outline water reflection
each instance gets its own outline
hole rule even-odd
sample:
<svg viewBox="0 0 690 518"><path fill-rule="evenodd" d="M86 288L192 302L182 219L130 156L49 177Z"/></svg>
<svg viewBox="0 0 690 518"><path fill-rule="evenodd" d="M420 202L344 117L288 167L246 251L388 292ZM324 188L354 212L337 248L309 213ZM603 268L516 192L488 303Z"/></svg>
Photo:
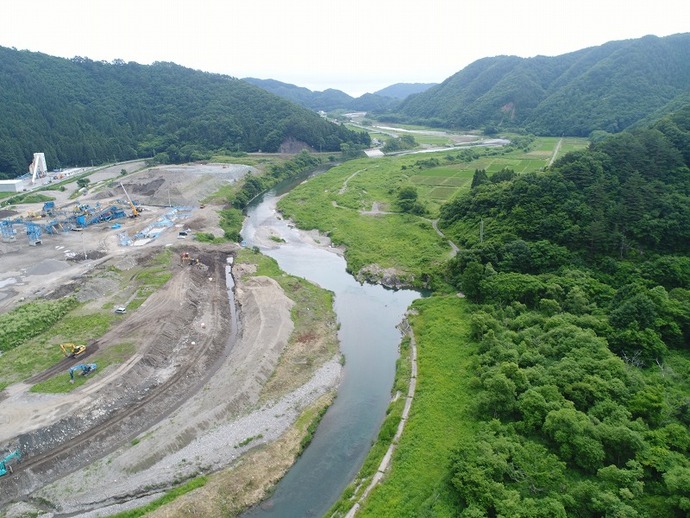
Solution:
<svg viewBox="0 0 690 518"><path fill-rule="evenodd" d="M377 285L361 285L345 271L346 261L333 251L309 244L300 238L300 233L279 217L274 208L278 197L273 191L249 208L242 234L246 246L257 246L265 254L275 259L283 270L293 275L308 279L335 293L334 305L340 326L338 337L346 360L343 380L334 403L322 420L311 444L277 486L271 498L244 515L248 517L276 516L287 518L323 515L355 476L377 434L391 396L391 391L401 335L397 328L411 302L421 295L413 290L389 290ZM265 235L279 236L285 243L261 239Z"/></svg>

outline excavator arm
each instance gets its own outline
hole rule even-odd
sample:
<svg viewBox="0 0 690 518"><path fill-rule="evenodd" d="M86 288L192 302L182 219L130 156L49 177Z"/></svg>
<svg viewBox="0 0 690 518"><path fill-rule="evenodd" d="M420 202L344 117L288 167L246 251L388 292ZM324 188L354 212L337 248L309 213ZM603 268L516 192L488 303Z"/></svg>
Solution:
<svg viewBox="0 0 690 518"><path fill-rule="evenodd" d="M96 370L97 366L94 362L93 364L79 364L70 368L69 371L70 379L70 383L74 383L74 372L81 371L81 376L86 376L92 372Z"/></svg>
<svg viewBox="0 0 690 518"><path fill-rule="evenodd" d="M21 461L21 455L20 450L15 450L15 451L4 457L4 459L0 460L0 477L8 473L13 474L13 463Z"/></svg>
<svg viewBox="0 0 690 518"><path fill-rule="evenodd" d="M72 343L64 343L59 345L63 353L67 357L71 357L73 358L85 352L86 350L86 345L80 345Z"/></svg>
<svg viewBox="0 0 690 518"><path fill-rule="evenodd" d="M139 211L133 203L130 197L123 184L120 181L120 186L121 186L126 196L132 210L132 217L136 217L139 215Z"/></svg>

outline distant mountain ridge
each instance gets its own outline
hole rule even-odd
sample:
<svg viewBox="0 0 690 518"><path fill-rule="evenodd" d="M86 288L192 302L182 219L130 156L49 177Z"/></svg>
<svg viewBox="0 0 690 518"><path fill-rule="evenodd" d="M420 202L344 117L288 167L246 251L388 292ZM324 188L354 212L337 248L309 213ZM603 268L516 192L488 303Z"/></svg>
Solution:
<svg viewBox="0 0 690 518"><path fill-rule="evenodd" d="M367 93L355 98L337 89L327 89L323 91L313 91L306 88L272 79L261 79L248 77L244 80L269 92L301 105L312 110L329 112L340 109L355 111L382 111L394 109L400 101L410 95L422 92L435 84L429 83L399 83L392 85L373 93Z"/></svg>
<svg viewBox="0 0 690 518"><path fill-rule="evenodd" d="M531 58L504 56L485 58L476 61L436 86L406 99L384 118L395 121L422 122L432 125L470 129L487 127L504 128L523 128L536 134L588 136L594 130L618 132L650 116L661 116L686 101L690 100L690 32L661 38L653 36L630 40L616 41L554 57L539 56Z"/></svg>
<svg viewBox="0 0 690 518"><path fill-rule="evenodd" d="M423 92L438 84L436 83L396 83L373 93L380 96L389 97L399 99L405 99L411 95Z"/></svg>

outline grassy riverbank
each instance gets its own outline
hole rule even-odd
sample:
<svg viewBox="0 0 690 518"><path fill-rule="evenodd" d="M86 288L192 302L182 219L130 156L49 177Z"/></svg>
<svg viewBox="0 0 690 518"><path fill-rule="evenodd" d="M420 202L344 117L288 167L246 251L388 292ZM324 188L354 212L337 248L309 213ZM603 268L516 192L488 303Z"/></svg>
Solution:
<svg viewBox="0 0 690 518"><path fill-rule="evenodd" d="M401 214L395 204L398 187L405 185L406 177L401 174L399 160L386 158L374 161L362 159L348 162L299 186L279 203L280 210L304 229L317 229L329 235L335 245L345 246L348 269L356 275L365 267L376 265L383 269L392 269L400 278L419 288L442 262L449 257L450 249L446 241L436 234L429 219L408 214Z"/></svg>
<svg viewBox="0 0 690 518"><path fill-rule="evenodd" d="M456 446L457 438L472 434L474 429L473 418L468 414L474 392L471 386L472 358L476 353L474 345L469 343L468 306L464 300L452 295L417 300L412 306L417 314L409 317L415 332L418 354L417 390L407 425L393 457L392 468L381 485L375 488L360 510L357 516L374 517L418 516L428 512L435 516L453 516L457 505L449 494L443 491L444 482L450 475L448 460L451 450ZM333 516L343 516L354 502L350 498L356 491L357 485L366 486L385 452L395 431L401 410L401 399L392 404L377 441L373 447L356 482L346 491L341 500L332 510ZM401 360L399 372L409 375L409 360ZM406 391L399 375L395 390Z"/></svg>
<svg viewBox="0 0 690 518"><path fill-rule="evenodd" d="M374 159L361 159L349 161L297 187L277 204L279 209L302 229L317 229L327 234L335 245L344 246L349 271L361 280L380 282L375 273L387 270L403 282L418 288L439 289L444 263L452 255L447 240L437 234L432 226L432 221L437 218L441 205L469 188L475 169L484 169L490 174L508 167L519 173L546 168L560 143L558 138L537 138L527 150L495 148L468 149ZM425 212L419 215L404 213L397 201L402 188L412 188ZM569 139L560 146L572 149L586 145L584 140Z"/></svg>

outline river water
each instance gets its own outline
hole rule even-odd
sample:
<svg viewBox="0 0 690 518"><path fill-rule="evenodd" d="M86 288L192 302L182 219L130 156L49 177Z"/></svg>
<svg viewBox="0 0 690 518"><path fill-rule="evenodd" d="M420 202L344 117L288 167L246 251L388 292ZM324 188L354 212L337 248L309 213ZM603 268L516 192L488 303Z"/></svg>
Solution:
<svg viewBox="0 0 690 518"><path fill-rule="evenodd" d="M335 401L323 418L311 444L276 487L270 499L247 512L244 517L271 517L290 518L323 516L355 476L376 437L390 399L401 334L397 328L411 302L422 295L414 290L389 290L377 285L359 284L346 270L345 260L333 251L310 245L300 238L300 232L278 216L275 209L279 193L272 191L257 200L249 207L242 234L246 246L258 246L263 253L277 260L282 270L290 274L308 279L335 293L334 307L340 326L338 334L341 350L345 357L344 375ZM267 227L284 239L285 243L263 246L257 238Z"/></svg>

